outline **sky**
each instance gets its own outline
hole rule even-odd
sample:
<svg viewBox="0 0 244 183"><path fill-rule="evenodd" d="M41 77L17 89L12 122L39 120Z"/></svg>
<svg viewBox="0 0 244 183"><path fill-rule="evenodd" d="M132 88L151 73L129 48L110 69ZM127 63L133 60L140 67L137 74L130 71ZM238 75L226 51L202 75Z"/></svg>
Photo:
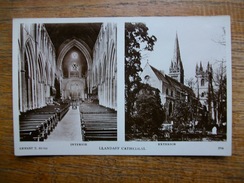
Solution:
<svg viewBox="0 0 244 183"><path fill-rule="evenodd" d="M168 18L152 21L144 22L149 29L149 35L153 35L157 37L157 41L155 44L154 51L151 52L147 51L142 51L142 69L147 62L159 70L163 70L167 75L169 72L169 68L173 57L176 34L178 35L179 44L180 48L181 56L185 74L185 80L192 78L195 78L195 70L196 64L202 62L203 68L206 69L208 61L213 64L213 68L217 67L220 62L215 61L226 60L226 46L221 45L219 41L223 40L224 35L223 27L225 27L225 30L229 30L226 23L226 19L213 17L172 17L174 18L168 17Z"/></svg>

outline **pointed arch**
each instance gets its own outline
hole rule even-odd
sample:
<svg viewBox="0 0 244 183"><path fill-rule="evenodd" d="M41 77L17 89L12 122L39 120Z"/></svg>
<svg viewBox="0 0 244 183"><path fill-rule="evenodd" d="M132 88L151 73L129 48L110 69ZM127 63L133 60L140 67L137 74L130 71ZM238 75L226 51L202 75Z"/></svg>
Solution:
<svg viewBox="0 0 244 183"><path fill-rule="evenodd" d="M29 73L28 77L32 77L33 75L33 69L34 65L33 67L34 63L33 61L34 57L34 49L33 45L31 41L31 38L28 38L26 41L24 49L24 57L25 55L28 62L28 75Z"/></svg>
<svg viewBox="0 0 244 183"><path fill-rule="evenodd" d="M46 61L45 68L45 74L46 77L45 80L46 78L45 83L47 86L49 83L49 78L50 80L49 73L49 69L48 64Z"/></svg>
<svg viewBox="0 0 244 183"><path fill-rule="evenodd" d="M92 63L91 52L88 46L84 41L75 39L71 39L73 40L68 40L64 42L61 46L61 50L58 56L57 63L57 68L60 72L62 69L62 64L64 57L71 48L75 47L81 51L85 57L87 62L89 72L92 67Z"/></svg>
<svg viewBox="0 0 244 183"><path fill-rule="evenodd" d="M39 76L39 82L42 83L44 82L44 71L43 62L43 58L40 52L38 55L37 63L38 61L37 65L39 73L38 72Z"/></svg>
<svg viewBox="0 0 244 183"><path fill-rule="evenodd" d="M38 103L37 101L38 106L36 107L41 107L45 106L46 101L45 96L46 98L46 89L47 91L46 86L47 82L46 69L46 64L44 63L44 59L42 54L41 51L38 55L37 64L38 69L39 67L39 79L37 79L37 83L38 99Z"/></svg>
<svg viewBox="0 0 244 183"><path fill-rule="evenodd" d="M21 95L22 102L22 106L21 108L23 111L24 112L28 110L32 109L33 105L33 89L32 91L33 85L33 81L32 83L34 68L34 60L33 62L34 56L34 48L33 46L30 38L28 38L25 43L24 49L23 52L24 53L23 56L22 66L21 67L23 71L21 75L22 87L22 97Z"/></svg>
<svg viewBox="0 0 244 183"><path fill-rule="evenodd" d="M112 41L111 45L110 60L110 66L109 70L111 71L110 74L109 79L110 77L110 84L109 82L110 92L110 107L115 108L113 109L117 109L117 64L116 51L114 43Z"/></svg>
<svg viewBox="0 0 244 183"><path fill-rule="evenodd" d="M60 51L57 60L57 68L56 66L57 72L55 73L59 73L60 77L61 76L63 75L62 70L62 65L64 58L68 51L74 47L76 47L84 56L86 60L87 64L86 84L88 89L88 93L89 95L92 91L92 89L90 86L91 82L90 79L92 79L92 62L91 51L89 47L84 41L74 38L73 39L69 39L64 42L60 47Z"/></svg>

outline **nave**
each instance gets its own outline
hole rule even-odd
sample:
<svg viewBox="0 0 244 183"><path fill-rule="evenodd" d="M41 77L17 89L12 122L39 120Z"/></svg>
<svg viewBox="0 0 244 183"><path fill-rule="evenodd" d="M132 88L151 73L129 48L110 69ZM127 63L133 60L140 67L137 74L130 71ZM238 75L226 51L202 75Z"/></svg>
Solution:
<svg viewBox="0 0 244 183"><path fill-rule="evenodd" d="M37 23L24 23L20 25L18 63L19 69L18 73L19 109L20 141L43 141L104 140L117 140L117 121L116 117L117 105L117 24L106 22L108 23L76 23L72 24L68 23L61 24ZM80 113L80 108L72 109L73 101L82 102L82 106L91 107L90 111ZM91 114L99 108L104 111ZM93 106L92 101L95 102Z"/></svg>

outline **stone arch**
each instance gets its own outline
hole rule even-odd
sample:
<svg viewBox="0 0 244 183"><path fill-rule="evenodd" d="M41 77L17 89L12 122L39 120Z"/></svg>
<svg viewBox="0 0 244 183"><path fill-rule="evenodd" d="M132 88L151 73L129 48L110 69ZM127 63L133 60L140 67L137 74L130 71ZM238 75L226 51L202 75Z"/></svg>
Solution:
<svg viewBox="0 0 244 183"><path fill-rule="evenodd" d="M117 109L117 65L116 50L114 46L114 44L112 45L111 56L111 104L113 108Z"/></svg>
<svg viewBox="0 0 244 183"><path fill-rule="evenodd" d="M21 95L22 102L22 106L23 112L29 110L33 108L33 83L32 78L33 80L34 64L33 60L34 58L34 48L33 46L30 38L28 38L25 43L24 49L23 52L24 53L23 56L22 66L21 67L23 71L21 74L22 88L22 97Z"/></svg>
<svg viewBox="0 0 244 183"><path fill-rule="evenodd" d="M87 64L87 70L86 79L88 91L88 95L92 92L92 88L90 86L91 81L90 81L92 78L92 64L91 51L87 44L84 41L74 38L72 39L66 40L60 47L60 51L57 60L57 68L56 66L57 72L61 75L59 76L63 75L62 70L62 63L64 58L68 51L74 47L81 51L81 52L84 56L86 60Z"/></svg>
<svg viewBox="0 0 244 183"><path fill-rule="evenodd" d="M49 71L48 62L46 62L45 67L45 71L44 69L45 73L46 79L45 77L46 80L45 81L46 83L44 84L48 85L49 83L50 78Z"/></svg>
<svg viewBox="0 0 244 183"><path fill-rule="evenodd" d="M58 56L57 63L57 68L60 72L61 70L62 64L64 57L70 49L74 47L78 48L85 57L88 64L88 71L90 71L92 67L92 59L90 53L91 52L89 48L84 41L75 39L71 39L73 40L68 40L64 42L61 46L61 50Z"/></svg>
<svg viewBox="0 0 244 183"><path fill-rule="evenodd" d="M50 69L50 85L53 86L54 86L54 73L52 67Z"/></svg>
<svg viewBox="0 0 244 183"><path fill-rule="evenodd" d="M40 79L39 77L40 81L38 82L44 83L45 80L44 75L44 66L43 65L44 61L43 57L41 53L39 53L38 56L37 62L40 74Z"/></svg>
<svg viewBox="0 0 244 183"><path fill-rule="evenodd" d="M100 63L101 63L101 68L100 73L101 75L100 76L102 80L102 84L103 83L105 82L106 74L106 65L107 57L105 53L102 57L102 59Z"/></svg>
<svg viewBox="0 0 244 183"><path fill-rule="evenodd" d="M41 107L45 106L45 91L44 87L46 86L44 86L46 78L45 73L44 63L44 59L41 53L41 51L38 56L38 63L40 75L40 76L39 80L40 78L38 85L39 83L39 93L40 91L39 96L40 94L39 99L40 97L39 102L39 107Z"/></svg>
<svg viewBox="0 0 244 183"><path fill-rule="evenodd" d="M102 83L102 63L103 62L99 61L99 65L97 77L99 77L96 79L100 82L97 83Z"/></svg>
<svg viewBox="0 0 244 183"><path fill-rule="evenodd" d="M33 77L34 59L34 47L31 41L31 38L28 38L26 41L24 49L24 56L26 56L28 61L29 66L28 69L29 77Z"/></svg>
<svg viewBox="0 0 244 183"><path fill-rule="evenodd" d="M115 67L115 60L114 58L115 50L114 46L113 41L110 43L109 50L109 56L107 62L107 69L106 67L107 73L106 77L107 79L107 97L108 107L113 108L117 107L115 105L116 85L116 80L114 72L115 72L114 65Z"/></svg>

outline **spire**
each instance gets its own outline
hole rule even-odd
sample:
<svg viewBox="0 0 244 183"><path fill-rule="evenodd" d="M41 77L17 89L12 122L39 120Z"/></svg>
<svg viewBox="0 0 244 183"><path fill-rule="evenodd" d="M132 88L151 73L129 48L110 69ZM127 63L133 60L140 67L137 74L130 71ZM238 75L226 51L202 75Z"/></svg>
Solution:
<svg viewBox="0 0 244 183"><path fill-rule="evenodd" d="M178 38L178 34L176 33L175 43L174 52L173 63L174 61L176 65L177 64L178 65L181 60L180 53L179 43Z"/></svg>
<svg viewBox="0 0 244 183"><path fill-rule="evenodd" d="M178 36L177 32L176 31L176 36L175 40L174 51L172 62L170 67L170 71L169 76L170 76L175 79L179 82L183 84L184 84L184 72L183 65L181 59L179 43Z"/></svg>
<svg viewBox="0 0 244 183"><path fill-rule="evenodd" d="M200 60L200 66L199 71L203 71L202 62Z"/></svg>
<svg viewBox="0 0 244 183"><path fill-rule="evenodd" d="M197 75L198 73L198 69L199 71L198 64L196 62L196 68L195 66L196 72Z"/></svg>
<svg viewBox="0 0 244 183"><path fill-rule="evenodd" d="M207 68L207 72L211 71L210 70L210 65L208 61Z"/></svg>

